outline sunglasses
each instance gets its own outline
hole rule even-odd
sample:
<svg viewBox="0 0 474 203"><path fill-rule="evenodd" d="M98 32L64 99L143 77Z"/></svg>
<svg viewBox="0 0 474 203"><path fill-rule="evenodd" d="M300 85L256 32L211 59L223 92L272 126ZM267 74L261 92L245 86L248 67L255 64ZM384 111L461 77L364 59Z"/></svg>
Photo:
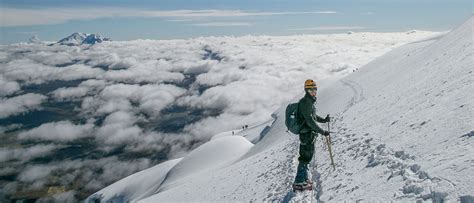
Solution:
<svg viewBox="0 0 474 203"><path fill-rule="evenodd" d="M317 88L310 88L312 89L308 89L308 93L313 94L317 94Z"/></svg>

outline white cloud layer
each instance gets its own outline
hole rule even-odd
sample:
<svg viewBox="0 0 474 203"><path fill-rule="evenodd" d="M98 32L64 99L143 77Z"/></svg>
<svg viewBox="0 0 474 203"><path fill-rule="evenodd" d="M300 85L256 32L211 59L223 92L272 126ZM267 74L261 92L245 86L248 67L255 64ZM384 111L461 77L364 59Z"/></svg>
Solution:
<svg viewBox="0 0 474 203"><path fill-rule="evenodd" d="M102 141L119 144L126 141L144 139L148 143L156 143L150 138L164 134L151 134L136 124L145 122L149 119L160 119L161 111L174 104L190 109L199 109L220 113L185 127L183 133L197 139L205 139L222 130L237 128L242 125L265 120L275 109L302 91L300 83L309 77L317 80L329 77L346 75L376 57L401 44L433 35L429 32L417 32L415 36L402 33L358 33L351 35L309 35L281 37L256 36L236 37L211 37L188 40L141 40L121 42L109 42L88 47L50 46L34 44L21 44L0 47L3 65L0 71L2 80L19 85L44 84L58 80L84 80L79 85L71 87L60 87L47 94L57 101L79 101L82 105L74 109L87 120L100 116L107 117L117 112L129 115L133 122L125 123L106 123L100 126L92 126L96 130L92 134L99 133ZM11 106L14 102L6 102L14 98L3 99L0 115L6 117L32 109L38 105L29 105ZM219 11L181 11L161 14L166 15L224 15ZM77 126L71 123L55 123L36 130L37 138L50 139L39 130L64 126L75 130ZM221 123L218 118L223 117L235 122ZM14 84L11 89L5 92L20 92ZM79 136L73 132L69 141ZM248 15L239 11L234 15ZM134 142L139 146L145 142ZM49 137L59 137L58 133Z"/></svg>
<svg viewBox="0 0 474 203"><path fill-rule="evenodd" d="M30 93L23 95L17 96L10 98L1 98L0 101L0 118L7 118L7 117L16 115L30 111L40 108L40 104L45 100L47 99L47 97L43 95Z"/></svg>
<svg viewBox="0 0 474 203"><path fill-rule="evenodd" d="M4 78L0 74L0 96L7 96L12 94L20 90L20 86L18 82L14 81L9 81Z"/></svg>
<svg viewBox="0 0 474 203"><path fill-rule="evenodd" d="M31 147L25 148L13 148L15 149L7 148L0 148L0 162L6 162L12 160L20 160L23 162L39 157L45 156L49 154L54 150L58 148L58 146L54 145L45 145L39 144L41 145L36 145Z"/></svg>
<svg viewBox="0 0 474 203"><path fill-rule="evenodd" d="M86 108L96 108L98 114L106 114L121 110L125 110L126 111L132 109L131 103L135 103L138 105L138 109L151 116L155 116L159 115L160 111L172 103L178 97L184 94L187 90L171 85L166 85L162 84L158 85L144 85L114 84L106 87L101 91L95 103L90 105L82 105Z"/></svg>
<svg viewBox="0 0 474 203"><path fill-rule="evenodd" d="M27 139L48 140L58 142L66 142L74 140L80 138L88 137L93 135L92 132L94 125L89 123L82 125L76 125L68 121L58 121L60 122L55 122L43 124L38 127L19 134L18 137L21 139Z"/></svg>
<svg viewBox="0 0 474 203"><path fill-rule="evenodd" d="M34 61L30 59L21 59L19 60L13 60L6 64L0 71L4 76L10 80L23 81L27 84L41 84L49 81L60 80L68 81L82 79L94 78L98 75L101 75L104 71L99 68L92 68L86 65L79 64L65 67L59 68L53 66L41 64Z"/></svg>
<svg viewBox="0 0 474 203"><path fill-rule="evenodd" d="M66 101L79 99L87 95L94 94L103 89L107 84L104 80L100 80L90 79L92 80L88 80L81 83L76 87L71 87L67 88L63 87L57 89L50 93L53 97L54 98L59 101Z"/></svg>
<svg viewBox="0 0 474 203"><path fill-rule="evenodd" d="M34 44L25 44L5 46L0 47L3 65L0 71L2 80L19 86L35 84L46 84L51 81L62 80L85 80L75 87L59 87L47 94L57 101L79 101L82 105L74 109L87 120L101 116L106 117L117 112L128 114L134 121L123 125L112 127L110 123L94 127L107 142L120 143L127 139L118 139L127 136L134 139L146 139L147 130L138 126L136 122L146 122L150 118L160 119L161 111L174 104L190 109L199 109L221 113L199 121L186 127L184 133L196 138L205 139L222 130L264 120L278 107L302 91L300 83L309 77L318 80L333 76L343 76L389 50L404 43L430 36L432 32L417 32L415 36L402 33L358 33L350 35L309 35L281 37L256 36L236 37L212 37L187 40L141 40L122 42L109 42L88 47L49 46ZM10 99L3 99L2 105L7 107L1 108L0 115L6 117L32 109L38 105L29 105L11 106L14 102L6 102ZM225 15L220 11L182 11L160 13L164 16L185 15ZM235 121L225 124L215 125L222 116ZM252 13L252 15L291 14L297 13ZM19 92L18 88L13 86L4 92ZM239 11L231 15L251 15ZM72 127L72 122L64 126ZM46 127L59 127L55 124ZM41 139L48 136L36 136Z"/></svg>

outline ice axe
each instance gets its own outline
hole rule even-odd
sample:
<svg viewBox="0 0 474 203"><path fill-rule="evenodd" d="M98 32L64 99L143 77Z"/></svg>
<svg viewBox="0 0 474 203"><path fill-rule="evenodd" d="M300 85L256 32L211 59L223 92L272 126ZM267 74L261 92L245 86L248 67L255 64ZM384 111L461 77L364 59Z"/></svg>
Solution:
<svg viewBox="0 0 474 203"><path fill-rule="evenodd" d="M335 170L335 166L332 153L331 144L332 143L331 140L330 134L327 136L325 136L326 144L327 144L330 157L332 166L333 166L334 171ZM328 122L328 132L332 133L330 131L330 122ZM329 118L329 113L328 116Z"/></svg>

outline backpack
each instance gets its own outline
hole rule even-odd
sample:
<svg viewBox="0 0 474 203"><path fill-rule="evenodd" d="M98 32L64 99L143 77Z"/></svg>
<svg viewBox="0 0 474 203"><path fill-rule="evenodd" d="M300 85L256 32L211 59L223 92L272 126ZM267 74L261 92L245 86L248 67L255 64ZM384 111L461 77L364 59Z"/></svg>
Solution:
<svg viewBox="0 0 474 203"><path fill-rule="evenodd" d="M294 134L299 134L300 131L304 123L304 121L299 121L298 118L297 114L298 110L298 103L291 103L286 107L285 122L285 124L288 130L289 131Z"/></svg>

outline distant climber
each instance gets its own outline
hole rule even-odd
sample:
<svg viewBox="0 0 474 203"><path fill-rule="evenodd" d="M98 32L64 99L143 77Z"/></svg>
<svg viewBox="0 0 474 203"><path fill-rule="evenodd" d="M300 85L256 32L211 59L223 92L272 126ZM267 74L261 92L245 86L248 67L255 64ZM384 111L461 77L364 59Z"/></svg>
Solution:
<svg viewBox="0 0 474 203"><path fill-rule="evenodd" d="M297 172L293 186L293 190L303 190L312 189L312 181L308 177L308 165L312 159L315 149L314 143L318 134L321 134L325 136L329 136L329 132L324 130L320 128L316 122L327 123L325 122L330 122L330 118L328 114L325 119L317 115L316 114L316 109L315 105L317 93L317 87L316 83L312 79L307 79L304 84L305 96L299 100L298 104L297 115L297 119L303 123L299 132L299 141L300 139L299 154Z"/></svg>

